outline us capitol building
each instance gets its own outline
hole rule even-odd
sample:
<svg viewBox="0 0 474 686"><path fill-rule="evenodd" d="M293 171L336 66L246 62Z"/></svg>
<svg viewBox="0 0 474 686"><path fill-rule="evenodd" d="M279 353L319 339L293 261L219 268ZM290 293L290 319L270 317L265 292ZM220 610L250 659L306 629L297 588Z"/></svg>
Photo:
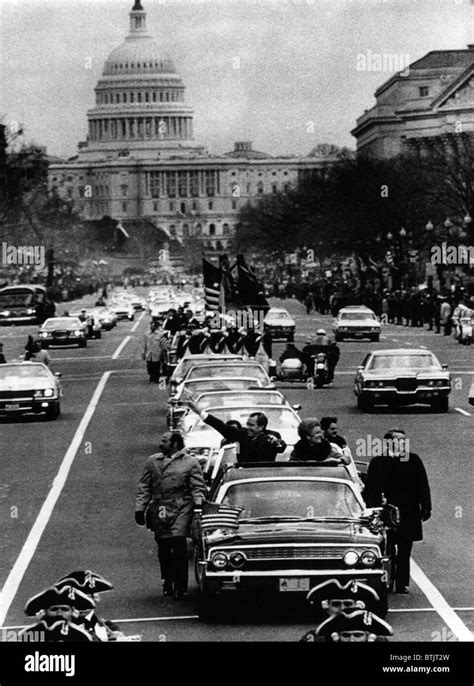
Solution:
<svg viewBox="0 0 474 686"><path fill-rule="evenodd" d="M237 225L239 208L263 195L285 191L306 175L312 175L335 158L330 156L276 157L253 150L251 142L236 142L233 151L220 156L210 155L205 148L195 143L193 136L193 110L185 101L185 87L170 57L163 55L159 45L147 32L146 14L139 0L135 0L130 16L130 32L122 44L113 50L105 62L103 73L95 88L95 107L87 111L88 125L87 141L78 144L78 155L66 161L49 164L49 182L61 195L74 201L74 206L84 220L97 221L107 216L120 222L128 235L138 237L143 224L153 225L161 241L170 241L175 250L189 237L198 237L206 253L226 249Z"/></svg>

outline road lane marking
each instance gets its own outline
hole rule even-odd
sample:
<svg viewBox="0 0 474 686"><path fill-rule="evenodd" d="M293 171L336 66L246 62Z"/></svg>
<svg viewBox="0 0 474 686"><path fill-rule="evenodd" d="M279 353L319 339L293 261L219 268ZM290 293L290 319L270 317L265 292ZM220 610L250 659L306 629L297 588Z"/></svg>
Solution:
<svg viewBox="0 0 474 686"><path fill-rule="evenodd" d="M439 591L429 579L412 557L411 562L411 577L438 613L448 627L458 639L460 641L474 641L474 635L456 614Z"/></svg>
<svg viewBox="0 0 474 686"><path fill-rule="evenodd" d="M27 569L35 553L59 497L65 484L76 454L82 442L85 432L94 413L111 372L105 372L99 382L90 401L68 449L65 455L47 496L14 565L9 574L0 594L0 626L2 626L11 605L13 601Z"/></svg>
<svg viewBox="0 0 474 686"><path fill-rule="evenodd" d="M85 361L95 360L110 359L110 355L105 355L101 356L97 356L77 357L51 357L51 362L62 361L75 361L83 363Z"/></svg>
<svg viewBox="0 0 474 686"><path fill-rule="evenodd" d="M131 330L131 331L133 334L136 330L139 324L143 318L146 312L144 310L136 322L133 326Z"/></svg>
<svg viewBox="0 0 474 686"><path fill-rule="evenodd" d="M455 407L454 409L458 412L466 416L472 416L472 414L466 411L461 408Z"/></svg>
<svg viewBox="0 0 474 686"><path fill-rule="evenodd" d="M198 619L199 615L187 615L185 616L155 617L139 618L113 618L111 621L122 624L127 623L142 623L149 622L170 621L187 620ZM436 609L432 607L426 608L389 608L388 613L411 613L436 612ZM21 630L32 625L23 625L0 626L0 629L5 631L14 630ZM466 611L470 612L474 611L474 607L462 607L458 608L452 608L453 611L458 612Z"/></svg>
<svg viewBox="0 0 474 686"><path fill-rule="evenodd" d="M118 359L119 356L121 352L132 337L130 336L126 336L126 337L120 344L112 356L112 360Z"/></svg>

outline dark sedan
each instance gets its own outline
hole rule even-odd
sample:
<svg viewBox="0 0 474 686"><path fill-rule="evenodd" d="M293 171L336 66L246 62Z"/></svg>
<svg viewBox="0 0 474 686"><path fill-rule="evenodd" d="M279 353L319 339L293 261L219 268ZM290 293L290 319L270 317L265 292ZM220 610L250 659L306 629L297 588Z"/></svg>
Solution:
<svg viewBox="0 0 474 686"><path fill-rule="evenodd" d="M81 348L87 346L87 324L76 317L60 317L47 319L38 331L38 339L44 349L50 346L67 346L76 345Z"/></svg>

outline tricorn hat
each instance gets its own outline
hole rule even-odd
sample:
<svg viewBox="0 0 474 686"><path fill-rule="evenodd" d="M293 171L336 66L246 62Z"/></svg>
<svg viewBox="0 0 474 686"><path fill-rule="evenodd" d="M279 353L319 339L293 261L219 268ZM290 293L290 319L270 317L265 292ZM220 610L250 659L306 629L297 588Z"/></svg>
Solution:
<svg viewBox="0 0 474 686"><path fill-rule="evenodd" d="M19 633L19 640L30 640L34 641L43 640L46 642L89 642L93 640L92 636L82 628L77 625L68 622L64 620L58 620L51 624L45 620L42 620L36 624L27 627ZM26 638L31 636L31 640Z"/></svg>
<svg viewBox="0 0 474 686"><path fill-rule="evenodd" d="M358 610L349 613L343 612L331 616L316 628L315 635L329 637L335 633L338 635L344 631L362 631L379 636L388 636L393 635L393 631L390 625L382 619L373 613L362 610Z"/></svg>
<svg viewBox="0 0 474 686"><path fill-rule="evenodd" d="M79 611L90 610L95 608L96 604L92 598L76 588L69 585L65 585L61 588L51 587L46 589L29 599L25 607L25 614L32 617L42 610L46 610L53 605L62 605L69 606Z"/></svg>
<svg viewBox="0 0 474 686"><path fill-rule="evenodd" d="M56 581L54 585L56 587L61 587L68 585L78 589L84 593L89 594L99 593L113 589L113 584L105 579L102 575L96 573L89 570L80 570L78 571L74 571Z"/></svg>
<svg viewBox="0 0 474 686"><path fill-rule="evenodd" d="M306 597L309 602L319 608L324 601L339 600L348 600L363 602L363 608L367 610L375 610L379 608L380 598L376 591L366 584L354 579L343 584L337 579L330 579L320 584L319 584L309 591Z"/></svg>

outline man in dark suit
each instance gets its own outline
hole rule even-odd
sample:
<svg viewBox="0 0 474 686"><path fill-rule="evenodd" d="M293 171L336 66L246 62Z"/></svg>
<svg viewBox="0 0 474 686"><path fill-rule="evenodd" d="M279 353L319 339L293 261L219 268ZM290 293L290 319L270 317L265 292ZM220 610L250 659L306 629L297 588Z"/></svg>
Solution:
<svg viewBox="0 0 474 686"><path fill-rule="evenodd" d="M385 502L400 508L400 525L393 531L389 532L390 538L389 545L393 546L395 567L394 582L396 593L408 593L410 574L410 559L413 542L422 539L422 523L431 517L431 500L429 484L425 468L419 456L414 453L409 452L405 432L400 429L393 429L385 434L383 455L374 457L369 464L366 485L363 495L368 507L379 507Z"/></svg>
<svg viewBox="0 0 474 686"><path fill-rule="evenodd" d="M286 444L281 438L279 433L267 429L268 419L262 412L255 412L249 415L246 427L240 428L225 422L205 411L201 412L195 404L190 394L186 394L182 401L182 403L198 414L203 421L216 430L229 442L237 442L239 446L238 462L270 462L275 461L277 454L285 452Z"/></svg>

